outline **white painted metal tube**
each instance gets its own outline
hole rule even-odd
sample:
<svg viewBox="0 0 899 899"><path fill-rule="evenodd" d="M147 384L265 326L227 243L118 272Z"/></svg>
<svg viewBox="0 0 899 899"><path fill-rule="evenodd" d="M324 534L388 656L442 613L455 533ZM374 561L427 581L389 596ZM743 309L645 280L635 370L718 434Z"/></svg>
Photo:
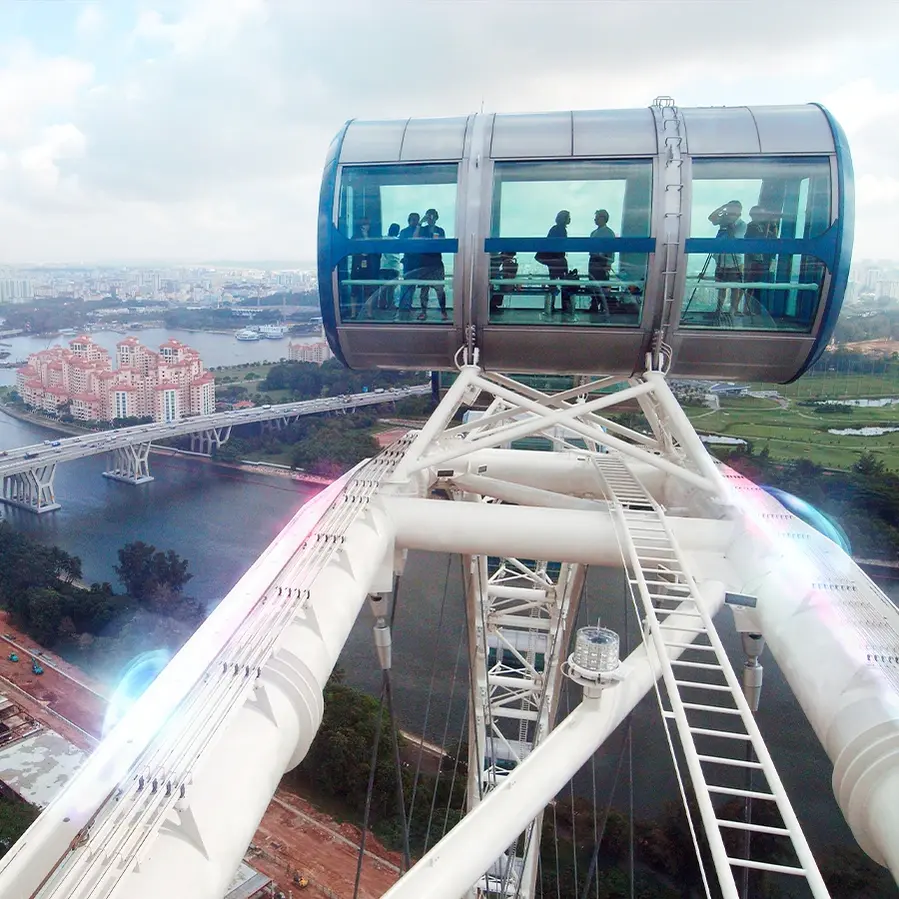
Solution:
<svg viewBox="0 0 899 899"><path fill-rule="evenodd" d="M626 400L639 398L655 391L658 382L648 380L607 396L547 413L546 406L517 395L513 391L495 386L491 388L496 394L525 409L541 416L543 428L561 424L588 439L618 451L626 457L642 461L649 460L662 471L710 493L720 492L722 482L720 474L716 472L716 478L711 480L661 456L649 456L646 450L577 420L579 415L616 405ZM528 421L519 426L505 429L503 442L526 435L534 430L533 424L528 430ZM443 454L436 454L434 464L440 464L444 457L453 458L448 450ZM707 452L703 449L708 465L713 466ZM685 419L684 415L668 392L669 396ZM663 392L669 390L663 381ZM696 442L701 443L693 431ZM476 384L483 379L475 379Z"/></svg>
<svg viewBox="0 0 899 899"><path fill-rule="evenodd" d="M872 651L891 653L899 646L899 612L840 548L797 520L791 523L791 535L768 531L763 518L749 519L728 554L744 577L742 590L759 598L754 617L800 705L834 765L833 786L837 800L858 843L873 859L887 866L899 881L899 698L894 684L885 679L890 667L882 668L871 658ZM845 596L838 585L852 583Z"/></svg>
<svg viewBox="0 0 899 899"><path fill-rule="evenodd" d="M574 509L608 511L606 502L575 497L514 483L472 474L463 474L452 477L452 482L458 487L470 493L493 497L508 503L522 505Z"/></svg>
<svg viewBox="0 0 899 899"><path fill-rule="evenodd" d="M660 673L656 654L643 644L622 662L619 672L625 678L618 685L603 692L601 699L584 701L547 736L545 740L381 898L386 899L458 899L489 869L494 862L515 840L527 824L546 806L653 686ZM666 620L666 626L681 627L681 631L671 630L671 642L690 643L695 635L695 617L679 616L675 613ZM712 617L723 603L724 588L721 583L710 582L702 586L702 596ZM677 658L683 650L670 649L670 658Z"/></svg>
<svg viewBox="0 0 899 899"><path fill-rule="evenodd" d="M172 712L209 668L221 648L236 631L261 594L290 560L297 547L310 532L347 481L346 476L304 505L139 699L120 723L100 744L76 776L31 826L15 848L0 860L0 895L5 899L24 899L32 894L98 808L114 790Z"/></svg>
<svg viewBox="0 0 899 899"><path fill-rule="evenodd" d="M384 505L396 528L397 545L401 548L476 555L484 554L503 557L549 559L619 568L622 564L615 528L609 513L486 504L462 503L385 496ZM669 523L680 546L688 553L695 551L723 552L732 540L734 527L732 522L670 518Z"/></svg>
<svg viewBox="0 0 899 899"><path fill-rule="evenodd" d="M196 774L188 793L191 826L173 825L160 832L137 872L132 871L122 880L117 894L134 899L158 899L162 896L190 896L194 899L220 899L243 856L284 772L302 760L321 722L322 708L321 692L369 592L385 587L379 582L385 557L392 558L392 529L385 517L373 503L368 512L351 525L346 534L345 552L329 564L313 584L305 618L297 617L281 637L275 656L263 670L261 680L263 694L246 704L216 741ZM195 831L198 839L187 838Z"/></svg>
<svg viewBox="0 0 899 899"><path fill-rule="evenodd" d="M649 371L645 375L646 380L654 387L653 397L667 415L670 423L674 424L674 432L677 439L716 493L723 498L726 494L727 490L725 481L688 418L672 393L662 373Z"/></svg>
<svg viewBox="0 0 899 899"><path fill-rule="evenodd" d="M531 452L494 448L475 452L454 464L455 470L466 470L472 474L524 485L551 492L576 496L582 495L604 498L604 488L591 457L584 454L572 452ZM656 467L648 463L629 459L625 464L656 500L664 502L664 483L666 476Z"/></svg>

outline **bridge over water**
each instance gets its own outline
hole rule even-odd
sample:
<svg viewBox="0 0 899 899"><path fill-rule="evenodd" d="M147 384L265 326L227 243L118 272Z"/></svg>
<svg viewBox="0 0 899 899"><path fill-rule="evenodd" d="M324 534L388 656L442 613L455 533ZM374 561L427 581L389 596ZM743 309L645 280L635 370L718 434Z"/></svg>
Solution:
<svg viewBox="0 0 899 899"><path fill-rule="evenodd" d="M428 395L431 391L430 385L415 386L243 409L198 416L171 422L146 424L52 440L0 452L1 502L36 513L48 512L60 508L54 493L54 476L58 464L94 455L107 454L110 462L103 476L134 485L153 480L149 470L149 454L153 441L190 435L192 451L207 454L230 439L232 427L259 422L263 427L280 428L302 416L331 412L351 412L360 407L379 405L412 396Z"/></svg>

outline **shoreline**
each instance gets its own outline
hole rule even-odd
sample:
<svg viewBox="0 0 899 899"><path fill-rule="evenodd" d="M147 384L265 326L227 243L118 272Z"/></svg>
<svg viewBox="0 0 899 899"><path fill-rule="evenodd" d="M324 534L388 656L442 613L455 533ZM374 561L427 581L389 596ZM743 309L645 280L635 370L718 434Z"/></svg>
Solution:
<svg viewBox="0 0 899 899"><path fill-rule="evenodd" d="M214 459L208 455L172 447L151 445L151 454L189 458L217 467L254 473L279 476L296 482L321 487L329 486L335 479L289 469L276 464L253 460L243 460L233 463ZM0 403L0 411L17 420L45 428L49 431L69 436L102 433L67 423L54 422L44 418L15 408L5 403Z"/></svg>

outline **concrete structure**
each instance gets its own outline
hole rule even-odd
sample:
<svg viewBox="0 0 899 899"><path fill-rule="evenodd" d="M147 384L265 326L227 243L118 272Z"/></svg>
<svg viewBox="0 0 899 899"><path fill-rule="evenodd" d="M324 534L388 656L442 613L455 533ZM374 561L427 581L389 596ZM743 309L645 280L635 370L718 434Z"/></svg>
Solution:
<svg viewBox="0 0 899 899"><path fill-rule="evenodd" d="M52 730L41 729L31 735L3 747L0 751L0 780L23 799L40 808L45 808L74 776L89 755Z"/></svg>
<svg viewBox="0 0 899 899"><path fill-rule="evenodd" d="M14 278L2 278L0 281L0 303L25 303L34 298L34 288L33 283L30 279Z"/></svg>
<svg viewBox="0 0 899 899"><path fill-rule="evenodd" d="M288 347L288 359L292 361L309 362L320 365L332 358L334 358L326 339L312 343L306 344L300 343L296 344L290 343Z"/></svg>
<svg viewBox="0 0 899 899"><path fill-rule="evenodd" d="M17 371L17 388L25 403L52 413L70 402L72 415L79 420L112 420L119 418L150 416L157 422L177 421L186 416L212 413L215 409L215 385L213 375L206 371L197 351L173 339L167 341L155 352L142 345L136 337L127 337L118 343L116 349L117 368L113 369L109 354L85 334L70 340L68 349L57 346L31 354L26 365Z"/></svg>
<svg viewBox="0 0 899 899"><path fill-rule="evenodd" d="M280 427L302 415L352 411L361 406L382 405L409 396L430 394L429 384L380 392L374 392L228 411L71 437L35 445L0 451L1 502L39 513L58 510L53 483L57 464L86 456L108 453L112 459L103 476L135 485L151 481L148 462L150 446L154 440L189 435L193 452L208 453L228 440L233 426L255 423Z"/></svg>

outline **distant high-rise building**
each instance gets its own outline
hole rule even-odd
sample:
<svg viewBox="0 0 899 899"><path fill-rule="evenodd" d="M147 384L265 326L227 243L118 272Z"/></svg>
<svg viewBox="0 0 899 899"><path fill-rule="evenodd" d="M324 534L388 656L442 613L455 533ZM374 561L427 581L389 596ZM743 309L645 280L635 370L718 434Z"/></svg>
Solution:
<svg viewBox="0 0 899 899"><path fill-rule="evenodd" d="M127 337L118 343L116 349L117 369L112 368L109 353L87 336L81 335L70 341L68 350L58 345L30 355L26 365L17 370L17 389L26 403L48 411L57 411L60 406L70 403L73 417L84 420L111 420L118 418L149 416L160 422L179 420L184 417L213 412L215 408L215 384L213 375L206 371L197 351L170 338L155 352L142 345L135 337Z"/></svg>
<svg viewBox="0 0 899 899"><path fill-rule="evenodd" d="M309 362L320 365L332 358L333 356L327 341L323 340L312 343L304 344L303 343L297 344L290 343L288 347L288 360L293 361Z"/></svg>
<svg viewBox="0 0 899 899"><path fill-rule="evenodd" d="M28 279L8 278L0 279L0 303L23 303L31 300L34 296L34 290L32 281Z"/></svg>

